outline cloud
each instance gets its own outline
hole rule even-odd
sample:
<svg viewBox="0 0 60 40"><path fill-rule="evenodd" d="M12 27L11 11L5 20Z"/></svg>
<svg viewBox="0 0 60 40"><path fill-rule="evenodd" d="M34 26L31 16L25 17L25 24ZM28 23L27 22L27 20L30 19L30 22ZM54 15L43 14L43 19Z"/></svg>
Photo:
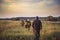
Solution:
<svg viewBox="0 0 60 40"><path fill-rule="evenodd" d="M33 10L31 9L40 10L50 8L52 7L53 8L57 6L56 2L53 0L5 0L6 2L19 1L21 3L12 2L14 3L7 3L3 4L3 9L9 11L7 10L12 11L17 11L21 10L25 11L27 9L31 10L29 9ZM36 3L26 3L30 1L34 2L38 2ZM21 2L23 1L28 1L26 2ZM40 3L40 1L41 1L41 2Z"/></svg>
<svg viewBox="0 0 60 40"><path fill-rule="evenodd" d="M40 2L42 0L16 0L14 1L21 2L32 2L33 3Z"/></svg>
<svg viewBox="0 0 60 40"><path fill-rule="evenodd" d="M58 5L60 5L60 0L54 0L54 2Z"/></svg>
<svg viewBox="0 0 60 40"><path fill-rule="evenodd" d="M19 16L37 16L36 15L40 16L44 16L51 15L56 16L60 15L59 12L60 12L59 9L60 8L58 4L57 6L57 0L56 1L54 0L4 0L5 3L2 4L2 11L5 13L0 15L6 15L4 17ZM25 14L27 15L24 15ZM35 15L33 15L33 14L34 14ZM9 16L6 16L7 15Z"/></svg>
<svg viewBox="0 0 60 40"><path fill-rule="evenodd" d="M22 2L26 2L35 3L42 1L43 0L4 0L4 2L20 2L18 3Z"/></svg>
<svg viewBox="0 0 60 40"><path fill-rule="evenodd" d="M0 0L0 3L4 2L2 1L4 0Z"/></svg>

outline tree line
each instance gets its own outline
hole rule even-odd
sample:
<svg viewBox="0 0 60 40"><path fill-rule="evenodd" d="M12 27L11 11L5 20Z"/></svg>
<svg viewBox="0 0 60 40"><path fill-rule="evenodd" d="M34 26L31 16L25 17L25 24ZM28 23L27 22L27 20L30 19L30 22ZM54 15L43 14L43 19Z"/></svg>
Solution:
<svg viewBox="0 0 60 40"><path fill-rule="evenodd" d="M47 19L45 20L50 21L60 21L60 16L56 17L51 16L47 16Z"/></svg>

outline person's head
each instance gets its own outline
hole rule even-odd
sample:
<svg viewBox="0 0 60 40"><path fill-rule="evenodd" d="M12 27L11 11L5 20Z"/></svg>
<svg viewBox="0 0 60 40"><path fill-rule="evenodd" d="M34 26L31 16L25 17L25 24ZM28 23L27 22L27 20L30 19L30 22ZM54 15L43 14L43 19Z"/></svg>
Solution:
<svg viewBox="0 0 60 40"><path fill-rule="evenodd" d="M30 21L28 18L27 21Z"/></svg>
<svg viewBox="0 0 60 40"><path fill-rule="evenodd" d="M36 20L40 19L38 18L40 17L36 16Z"/></svg>

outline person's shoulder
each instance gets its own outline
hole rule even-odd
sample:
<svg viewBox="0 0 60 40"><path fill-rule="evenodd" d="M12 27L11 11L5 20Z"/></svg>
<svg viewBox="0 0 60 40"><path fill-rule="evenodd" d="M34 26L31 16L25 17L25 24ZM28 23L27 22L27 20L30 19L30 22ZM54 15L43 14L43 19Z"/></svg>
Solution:
<svg viewBox="0 0 60 40"><path fill-rule="evenodd" d="M42 20L37 20L40 21Z"/></svg>
<svg viewBox="0 0 60 40"><path fill-rule="evenodd" d="M40 22L41 22L41 20L37 20Z"/></svg>

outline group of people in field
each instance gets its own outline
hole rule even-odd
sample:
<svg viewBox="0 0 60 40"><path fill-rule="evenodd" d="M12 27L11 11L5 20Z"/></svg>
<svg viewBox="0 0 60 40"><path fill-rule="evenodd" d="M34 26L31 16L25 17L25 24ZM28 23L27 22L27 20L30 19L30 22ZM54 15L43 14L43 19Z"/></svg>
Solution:
<svg viewBox="0 0 60 40"><path fill-rule="evenodd" d="M30 30L31 24L31 22L28 18L27 20L23 21L25 20L21 20L21 26L24 27L24 25L26 29Z"/></svg>
<svg viewBox="0 0 60 40"><path fill-rule="evenodd" d="M42 29L42 25L41 21L40 21L38 16L37 15L34 21L33 20L32 26L30 20L28 19L24 22L26 22L25 28L29 28L27 29L30 30L31 25L33 29L33 32L35 36L34 40L39 40L40 36L40 30ZM24 23L22 19L22 26L24 26Z"/></svg>

